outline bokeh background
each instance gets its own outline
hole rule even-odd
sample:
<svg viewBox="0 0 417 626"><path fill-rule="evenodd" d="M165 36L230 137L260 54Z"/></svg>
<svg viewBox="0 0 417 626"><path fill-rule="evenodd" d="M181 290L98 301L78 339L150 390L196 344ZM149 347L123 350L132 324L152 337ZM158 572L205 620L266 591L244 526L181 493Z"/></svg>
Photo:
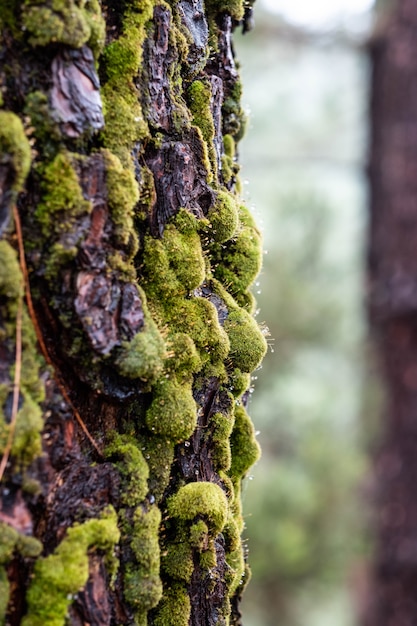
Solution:
<svg viewBox="0 0 417 626"><path fill-rule="evenodd" d="M367 125L369 74L365 42L372 27L371 1L353 0L349 2L257 0L255 7L256 28L249 34L235 36L235 48L240 64L250 124L240 152L245 198L262 229L264 240L264 267L254 290L259 304L258 319L270 327L270 349L262 367L254 376L250 409L264 453L245 483L244 505L252 578L243 602L244 626L356 626L364 599L371 542L368 533L369 448L377 433L375 418L380 401L369 354L364 297L364 275L367 220Z"/></svg>

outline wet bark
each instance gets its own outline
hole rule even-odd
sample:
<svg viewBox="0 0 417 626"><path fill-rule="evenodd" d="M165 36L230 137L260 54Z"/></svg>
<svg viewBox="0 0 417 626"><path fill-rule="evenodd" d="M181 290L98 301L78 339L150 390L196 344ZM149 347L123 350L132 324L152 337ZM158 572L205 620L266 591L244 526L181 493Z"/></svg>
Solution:
<svg viewBox="0 0 417 626"><path fill-rule="evenodd" d="M232 30L251 16L251 8L238 1L203 3L199 0L80 3L0 2L0 409L0 449L4 464L0 486L0 622L9 625L64 624L101 626L128 624L169 626L240 623L239 599L248 573L241 544L240 482L259 452L245 408L251 371L256 368L265 350L264 336L252 318L253 302L248 290L260 266L259 234L239 198L235 147L241 136L245 120L240 104L240 84L231 43ZM223 278L222 266L239 277L235 285Z"/></svg>
<svg viewBox="0 0 417 626"><path fill-rule="evenodd" d="M377 536L370 605L365 623L370 626L415 624L417 620L417 604L415 600L417 581L417 507L415 493L417 470L417 254L417 179L416 174L417 152L417 92L415 87L417 78L417 6L412 2L402 0L394 3L389 22L372 45L372 87L371 120L372 124L370 178L371 187L369 304L372 328L379 354L387 404L380 447L375 459L376 494L377 502L375 519Z"/></svg>

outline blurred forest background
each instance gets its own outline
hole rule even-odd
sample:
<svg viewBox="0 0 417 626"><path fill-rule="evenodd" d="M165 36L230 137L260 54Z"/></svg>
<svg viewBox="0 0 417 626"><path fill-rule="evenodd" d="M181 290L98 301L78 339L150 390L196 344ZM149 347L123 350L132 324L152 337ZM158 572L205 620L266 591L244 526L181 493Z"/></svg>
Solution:
<svg viewBox="0 0 417 626"><path fill-rule="evenodd" d="M368 553L366 492L368 479L367 450L374 425L376 394L367 363L366 320L363 299L363 273L366 232L366 200L367 119L369 71L363 35L353 22L345 29L314 32L287 24L259 0L255 6L256 29L248 35L234 37L244 85L244 100L249 108L249 126L240 154L247 203L251 206L263 231L265 255L263 271L255 288L259 307L258 320L270 326L271 348L253 383L256 388L250 407L264 455L246 484L244 503L253 578L245 594L243 610L245 626L354 626L360 613Z"/></svg>

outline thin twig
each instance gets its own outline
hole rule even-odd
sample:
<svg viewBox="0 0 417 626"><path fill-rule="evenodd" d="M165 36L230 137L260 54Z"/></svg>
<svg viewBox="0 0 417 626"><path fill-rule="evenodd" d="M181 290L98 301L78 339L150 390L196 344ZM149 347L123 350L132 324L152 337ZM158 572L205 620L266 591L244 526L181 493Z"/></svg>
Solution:
<svg viewBox="0 0 417 626"><path fill-rule="evenodd" d="M42 353L47 363L53 370L55 379L62 395L71 408L76 419L79 425L86 436L101 458L103 453L89 431L86 425L82 419L78 411L73 404L63 383L53 363L45 344L35 311L32 299L28 272L26 263L21 224L19 213L16 204L13 207L13 213L15 224L19 251L20 265L24 280L25 288L25 294L29 315L32 321L37 339Z"/></svg>
<svg viewBox="0 0 417 626"><path fill-rule="evenodd" d="M13 388L13 398L9 432L7 441L0 464L0 482L4 474L10 454L12 448L19 404L21 372L22 352L22 304L23 298L19 295L16 319L16 338L15 361L15 370Z"/></svg>

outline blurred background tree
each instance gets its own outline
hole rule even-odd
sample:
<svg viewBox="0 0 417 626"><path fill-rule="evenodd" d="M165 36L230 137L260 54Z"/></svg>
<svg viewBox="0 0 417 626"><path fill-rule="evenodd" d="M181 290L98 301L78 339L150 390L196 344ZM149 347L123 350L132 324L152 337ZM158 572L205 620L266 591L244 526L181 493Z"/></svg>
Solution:
<svg viewBox="0 0 417 626"><path fill-rule="evenodd" d="M362 608L361 585L367 566L366 510L361 499L367 470L364 435L361 424L370 383L365 361L366 346L363 301L363 264L366 221L366 187L365 174L368 83L368 65L363 45L363 28L370 22L345 22L340 29L313 31L286 23L277 13L266 10L269 3L257 1L255 31L236 41L245 87L244 99L250 104L250 128L242 148L243 175L248 177L247 198L263 227L265 252L264 267L258 284L259 320L267 323L271 331L271 348L258 379L251 407L264 455L246 485L245 502L247 531L253 577L246 593L244 612L246 626L353 626Z"/></svg>

